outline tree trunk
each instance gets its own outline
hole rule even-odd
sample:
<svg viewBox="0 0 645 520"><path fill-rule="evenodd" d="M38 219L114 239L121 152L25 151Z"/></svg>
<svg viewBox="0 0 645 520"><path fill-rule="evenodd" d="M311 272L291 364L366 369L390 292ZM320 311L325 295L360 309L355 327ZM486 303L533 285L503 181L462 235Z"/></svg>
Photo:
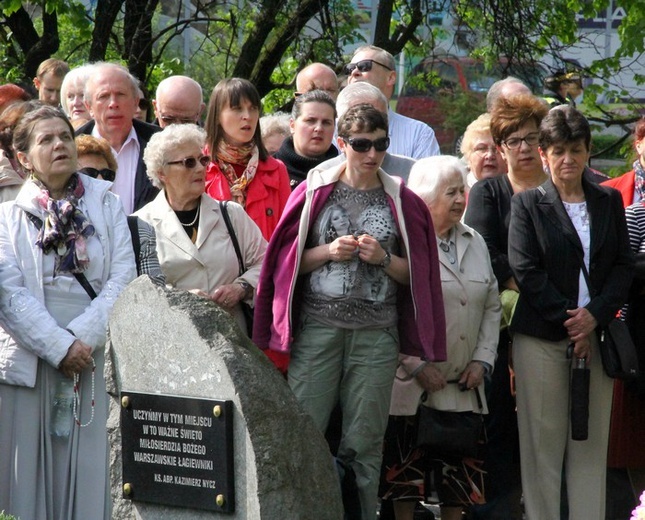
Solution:
<svg viewBox="0 0 645 520"><path fill-rule="evenodd" d="M119 13L124 0L98 0L95 12L95 20L94 29L92 35L92 41L89 54L89 62L104 61L111 33L112 28Z"/></svg>

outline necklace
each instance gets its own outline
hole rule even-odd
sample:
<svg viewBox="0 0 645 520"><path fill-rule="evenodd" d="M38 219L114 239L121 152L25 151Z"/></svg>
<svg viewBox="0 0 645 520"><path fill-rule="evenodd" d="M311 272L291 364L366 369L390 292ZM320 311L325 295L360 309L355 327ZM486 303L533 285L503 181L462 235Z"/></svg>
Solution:
<svg viewBox="0 0 645 520"><path fill-rule="evenodd" d="M198 218L200 213L200 209L201 205L198 205L196 213L194 218L192 221L192 222L186 224L180 221L182 225L183 226L189 228L189 227L193 227L197 221Z"/></svg>
<svg viewBox="0 0 645 520"><path fill-rule="evenodd" d="M88 422L84 424L81 423L80 418L80 374L74 374L74 386L73 390L74 394L73 403L73 414L76 424L81 428L89 426L93 421L95 413L95 375L96 365L94 360L92 357L92 381L91 404L91 416Z"/></svg>

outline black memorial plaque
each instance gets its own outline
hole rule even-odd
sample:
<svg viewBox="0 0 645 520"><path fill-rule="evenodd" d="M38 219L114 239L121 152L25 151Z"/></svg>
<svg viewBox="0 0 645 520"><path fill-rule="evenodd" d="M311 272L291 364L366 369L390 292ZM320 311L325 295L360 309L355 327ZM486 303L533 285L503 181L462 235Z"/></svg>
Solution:
<svg viewBox="0 0 645 520"><path fill-rule="evenodd" d="M121 420L123 471L123 497L133 500L188 508L209 510L227 513L234 512L234 481L233 472L232 401L224 401L138 393L123 391L121 397Z"/></svg>

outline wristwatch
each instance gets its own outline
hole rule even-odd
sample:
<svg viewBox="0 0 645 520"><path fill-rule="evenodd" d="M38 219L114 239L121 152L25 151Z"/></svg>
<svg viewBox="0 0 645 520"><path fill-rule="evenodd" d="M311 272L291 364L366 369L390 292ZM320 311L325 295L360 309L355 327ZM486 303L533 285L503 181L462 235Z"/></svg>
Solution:
<svg viewBox="0 0 645 520"><path fill-rule="evenodd" d="M390 251L385 251L385 254L379 265L383 268L386 269L388 268L392 260Z"/></svg>
<svg viewBox="0 0 645 520"><path fill-rule="evenodd" d="M244 281L237 281L236 283L240 285L244 290L244 294L243 299L247 299L252 294L253 290L253 288L248 282Z"/></svg>

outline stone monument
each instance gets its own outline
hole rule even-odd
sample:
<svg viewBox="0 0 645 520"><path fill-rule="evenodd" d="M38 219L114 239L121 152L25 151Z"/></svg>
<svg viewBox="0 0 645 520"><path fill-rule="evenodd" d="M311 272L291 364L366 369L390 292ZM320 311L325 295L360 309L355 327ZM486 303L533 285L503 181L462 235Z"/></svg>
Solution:
<svg viewBox="0 0 645 520"><path fill-rule="evenodd" d="M110 477L114 519L177 520L216 518L259 520L339 520L344 517L336 468L325 440L312 421L300 408L284 379L263 354L240 330L228 314L213 303L190 293L159 288L144 276L133 282L121 295L115 305L110 321L106 360L106 381L111 398L108 431L110 443ZM213 466L205 438L213 434L207 427L228 424L231 446L214 446L218 456L230 457L230 466ZM134 458L126 451L126 466L153 472L140 477L143 483L123 482L122 431L135 451ZM208 499L220 512L191 506L192 493ZM126 418L143 429L140 438L132 439L130 430L125 429ZM161 499L137 500L146 486L150 486ZM223 478L229 478L232 487L227 493L218 490ZM206 412L188 412L193 401ZM168 409L156 410L157 395L162 408L167 405ZM202 478L209 470L213 478Z"/></svg>

